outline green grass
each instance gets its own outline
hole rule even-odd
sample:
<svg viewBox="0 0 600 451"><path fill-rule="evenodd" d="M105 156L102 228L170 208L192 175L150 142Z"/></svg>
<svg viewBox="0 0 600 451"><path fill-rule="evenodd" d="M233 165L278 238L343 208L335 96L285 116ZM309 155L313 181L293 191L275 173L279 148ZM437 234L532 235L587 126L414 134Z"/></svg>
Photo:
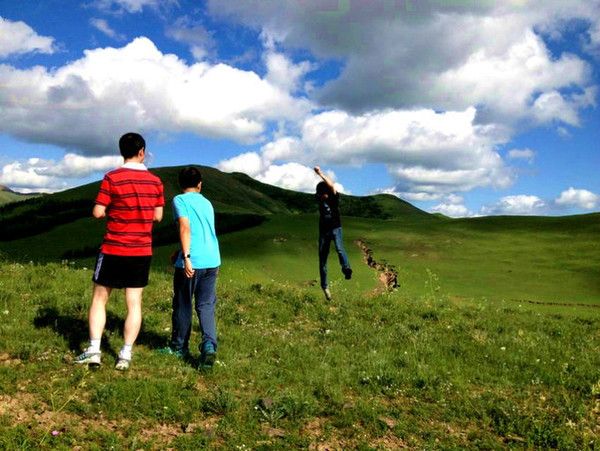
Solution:
<svg viewBox="0 0 600 451"><path fill-rule="evenodd" d="M443 448L500 449L508 446L532 448L593 449L597 442L600 348L599 321L593 308L578 307L558 313L530 305L480 299L453 301L441 290L422 289L422 295L414 298L400 291L376 294L364 281L344 291L341 276L336 279L337 295L331 303L325 301L317 287L303 287L294 282L270 281L271 269L259 280L259 271L245 273L248 262L230 256L219 277L217 317L220 337L219 360L211 372L198 372L193 365L156 352L169 339L171 275L165 270L154 270L144 298L144 322L131 371L122 375L111 369L122 341L123 295L117 291L109 304L102 368L93 372L70 364L72 358L85 343L91 271L66 265L2 263L0 267L0 340L2 344L0 368L0 449L134 448L155 449L285 449L320 445L348 449ZM194 329L192 341L197 342L199 333Z"/></svg>

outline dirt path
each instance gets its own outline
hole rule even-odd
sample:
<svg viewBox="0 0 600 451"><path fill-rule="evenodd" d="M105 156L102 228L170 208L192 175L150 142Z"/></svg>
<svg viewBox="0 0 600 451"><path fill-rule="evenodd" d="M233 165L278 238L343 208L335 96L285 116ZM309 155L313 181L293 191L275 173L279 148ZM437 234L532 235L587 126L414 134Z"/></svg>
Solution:
<svg viewBox="0 0 600 451"><path fill-rule="evenodd" d="M385 261L381 262L376 261L373 256L373 252L364 239L358 239L353 242L361 249L363 256L363 260L369 267L379 272L378 279L384 286L388 290L392 290L398 287L399 285L397 278L398 275L396 270L393 266L388 264Z"/></svg>

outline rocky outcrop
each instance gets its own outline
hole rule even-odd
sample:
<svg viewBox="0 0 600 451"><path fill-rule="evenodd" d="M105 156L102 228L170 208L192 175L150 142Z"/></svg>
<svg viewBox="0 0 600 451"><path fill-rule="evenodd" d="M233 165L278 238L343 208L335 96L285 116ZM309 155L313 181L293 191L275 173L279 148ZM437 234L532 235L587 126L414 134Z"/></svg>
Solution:
<svg viewBox="0 0 600 451"><path fill-rule="evenodd" d="M388 290L393 290L399 286L397 272L394 266L384 261L379 262L374 259L372 250L368 245L365 240L359 239L354 242L361 250L363 255L363 261L371 268L372 268L379 272L378 279L384 286Z"/></svg>

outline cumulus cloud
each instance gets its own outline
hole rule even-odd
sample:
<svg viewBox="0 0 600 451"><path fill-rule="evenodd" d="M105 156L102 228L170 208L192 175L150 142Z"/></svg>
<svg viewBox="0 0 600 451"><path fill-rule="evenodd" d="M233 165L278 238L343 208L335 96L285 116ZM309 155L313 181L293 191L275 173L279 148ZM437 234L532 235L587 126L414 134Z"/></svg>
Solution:
<svg viewBox="0 0 600 451"><path fill-rule="evenodd" d="M126 38L124 34L119 33L112 29L106 20L97 18L90 19L90 24L96 29L107 36L113 39L122 41Z"/></svg>
<svg viewBox="0 0 600 451"><path fill-rule="evenodd" d="M451 194L446 196L443 202L431 208L431 211L434 212L440 213L446 216L453 217L466 217L473 216L473 214L464 204L464 200L462 197L455 194Z"/></svg>
<svg viewBox="0 0 600 451"><path fill-rule="evenodd" d="M29 26L25 23L20 21L14 22L0 16L0 58L4 58L10 55L21 54L33 52L49 54L54 53L54 39L50 37L40 36Z"/></svg>
<svg viewBox="0 0 600 451"><path fill-rule="evenodd" d="M312 168L295 162L286 163L281 165L273 164L255 152L249 152L237 156L230 159L221 161L216 167L225 172L242 172L264 183L292 190L306 192L314 192L316 184L321 181ZM345 189L342 184L335 182L336 177L334 172L330 171L325 171L329 178L333 180L337 190L349 194Z"/></svg>
<svg viewBox="0 0 600 451"><path fill-rule="evenodd" d="M570 187L569 189L562 192L555 202L559 207L576 207L588 210L592 210L598 206L600 198L598 195L584 189L577 189Z"/></svg>
<svg viewBox="0 0 600 451"><path fill-rule="evenodd" d="M531 164L535 158L536 152L528 148L523 149L511 149L508 153L508 158L512 160L524 160Z"/></svg>
<svg viewBox="0 0 600 451"><path fill-rule="evenodd" d="M161 53L148 38L138 38L122 48L103 48L85 51L84 57L51 71L39 66L29 69L19 69L6 65L0 65L0 84L3 88L3 95L0 101L1 114L0 131L29 141L49 143L90 155L102 155L113 151L115 139L124 132L134 129L145 131L180 132L186 131L209 137L226 138L245 143L261 141L270 121L296 120L304 116L310 108L308 101L296 98L253 72L240 70L224 64L197 63L189 65L174 55Z"/></svg>
<svg viewBox="0 0 600 451"><path fill-rule="evenodd" d="M404 193L420 193L434 197L459 191L466 191L479 186L508 186L512 181L512 173L495 149L497 144L505 140L503 134L493 127L475 124L476 109L470 108L462 112L438 113L432 110L375 112L362 115L353 115L339 110L323 112L309 117L301 124L300 136L283 136L263 146L259 154L262 168L267 167L274 162L296 161L308 165L320 162L324 164L349 164L360 165L367 162L385 164L396 183L394 191Z"/></svg>
<svg viewBox="0 0 600 451"><path fill-rule="evenodd" d="M514 195L501 198L496 204L482 207L481 211L483 215L538 215L546 212L548 205L540 198L534 195Z"/></svg>
<svg viewBox="0 0 600 451"><path fill-rule="evenodd" d="M209 9L215 16L222 17L259 29L274 40L288 47L308 49L318 57L339 59L345 62L341 75L316 92L320 103L356 113L380 109L431 108L437 110L463 110L471 106L478 106L480 122L500 122L511 125L526 119L536 123L554 121L577 124L579 105L570 93L574 90L585 91L592 83L589 63L572 54L551 55L543 39L544 34L560 35L565 23L571 20L581 20L590 25L589 38L596 43L599 18L597 2L584 2L580 0L512 2L409 2L370 2L325 2L318 0L267 2L259 0L234 1L228 0L209 0Z"/></svg>
<svg viewBox="0 0 600 451"><path fill-rule="evenodd" d="M36 191L51 192L67 188L71 179L78 179L96 173L101 173L119 166L124 160L120 157L111 156L97 157L87 157L69 153L64 156L62 160L58 161L38 158L31 158L25 161L17 161L4 165L0 171L0 184L9 186L17 191L26 192Z"/></svg>

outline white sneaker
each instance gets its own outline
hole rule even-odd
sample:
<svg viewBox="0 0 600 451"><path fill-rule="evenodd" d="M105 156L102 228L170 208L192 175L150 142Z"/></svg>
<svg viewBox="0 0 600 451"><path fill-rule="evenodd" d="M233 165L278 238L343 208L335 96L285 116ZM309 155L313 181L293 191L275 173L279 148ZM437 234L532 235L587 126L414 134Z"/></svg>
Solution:
<svg viewBox="0 0 600 451"><path fill-rule="evenodd" d="M125 371L129 369L130 365L130 360L129 360L122 358L119 357L116 363L115 368L116 370L121 371Z"/></svg>
<svg viewBox="0 0 600 451"><path fill-rule="evenodd" d="M87 364L91 366L101 366L101 352L93 352L88 349L81 354L75 358L74 363L77 364Z"/></svg>
<svg viewBox="0 0 600 451"><path fill-rule="evenodd" d="M330 292L329 288L324 288L323 291L327 300L330 301L332 298L331 292Z"/></svg>

